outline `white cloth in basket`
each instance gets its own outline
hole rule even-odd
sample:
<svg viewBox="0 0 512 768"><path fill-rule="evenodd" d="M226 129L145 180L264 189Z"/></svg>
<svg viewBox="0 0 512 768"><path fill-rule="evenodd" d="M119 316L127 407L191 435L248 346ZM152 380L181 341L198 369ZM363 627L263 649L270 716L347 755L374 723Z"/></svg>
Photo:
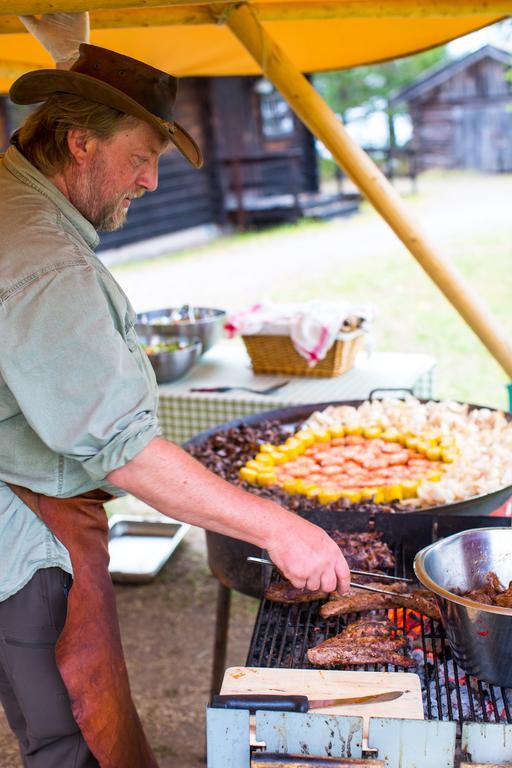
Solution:
<svg viewBox="0 0 512 768"><path fill-rule="evenodd" d="M315 301L301 304L256 304L248 309L232 315L226 320L225 329L229 335L289 335L296 350L308 363L311 368L324 358L338 336L344 335L340 330L345 322L350 318L359 318L358 331L365 330L376 314L375 308L368 305L357 306L344 302L331 303Z"/></svg>

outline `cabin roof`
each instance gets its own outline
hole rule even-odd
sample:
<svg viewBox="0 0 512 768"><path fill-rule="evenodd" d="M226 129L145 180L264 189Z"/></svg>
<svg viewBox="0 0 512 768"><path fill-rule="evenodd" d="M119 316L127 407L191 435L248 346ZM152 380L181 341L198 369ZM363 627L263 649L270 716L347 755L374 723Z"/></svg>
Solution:
<svg viewBox="0 0 512 768"><path fill-rule="evenodd" d="M493 45L487 44L475 51L441 66L435 66L428 70L412 83L394 94L390 100L394 104L405 101L413 101L424 96L428 93L467 68L485 59L491 59L507 67L512 66L512 54Z"/></svg>

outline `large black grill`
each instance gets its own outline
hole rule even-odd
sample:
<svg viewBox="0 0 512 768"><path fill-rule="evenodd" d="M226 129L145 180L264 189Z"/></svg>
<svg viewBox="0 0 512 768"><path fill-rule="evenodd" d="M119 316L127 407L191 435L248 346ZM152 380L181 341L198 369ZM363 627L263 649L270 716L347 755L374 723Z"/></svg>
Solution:
<svg viewBox="0 0 512 768"><path fill-rule="evenodd" d="M398 632L409 636L409 652L416 662L416 667L405 671L418 673L421 681L425 718L432 720L446 720L458 722L483 722L512 723L512 690L494 686L467 675L454 662L442 625L425 616L398 609L390 611L374 611L373 616L388 617L395 623ZM247 666L279 668L315 668L308 662L307 649L340 632L346 624L361 618L362 614L352 614L348 616L324 619L319 614L320 602L286 605L274 603L264 599L260 605L247 659ZM378 671L382 672L404 671L400 667L385 665L335 667L337 669Z"/></svg>

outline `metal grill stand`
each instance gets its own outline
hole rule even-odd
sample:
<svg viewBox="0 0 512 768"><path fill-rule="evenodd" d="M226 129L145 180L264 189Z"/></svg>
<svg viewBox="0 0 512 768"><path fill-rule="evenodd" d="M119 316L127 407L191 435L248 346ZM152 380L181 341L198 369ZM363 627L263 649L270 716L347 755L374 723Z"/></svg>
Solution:
<svg viewBox="0 0 512 768"><path fill-rule="evenodd" d="M422 615L418 616L412 633L410 613L398 608L391 615L399 632L414 637L412 654L418 663L416 671L422 681L425 721L387 718L369 718L368 751L364 750L362 718L309 713L256 712L256 739L265 743L267 752L251 752L249 745L250 727L249 712L207 709L208 768L246 768L250 766L293 765L292 755L301 755L294 765L371 766L382 765L389 768L455 768L457 754L471 761L470 766L482 763L496 767L512 760L512 690L500 688L465 675L453 661L442 626ZM263 600L257 618L246 666L311 668L306 655L307 648L340 632L345 622L341 618L322 620L318 614L319 602L288 606ZM368 671L398 671L397 667L366 665ZM346 762L324 762L328 758L343 758ZM351 621L359 617L355 614L346 618ZM305 756L317 756L309 763Z"/></svg>
<svg viewBox="0 0 512 768"><path fill-rule="evenodd" d="M512 724L512 690L498 687L465 675L452 658L442 625L429 619L419 614L412 653L418 668L409 670L419 673L422 687L425 719L457 723L459 735L462 722L472 722ZM259 610L247 660L247 666L282 668L313 668L307 659L307 649L341 632L345 623L357 620L363 614L352 614L344 620L340 617L324 621L318 614L320 603L285 605L263 600ZM406 625L406 612L396 608L390 615L399 632L411 638L411 631ZM363 668L368 671L400 671L400 667L385 665L367 665ZM387 611L373 612L382 618L388 615ZM362 669L354 666L344 666L343 669Z"/></svg>
<svg viewBox="0 0 512 768"><path fill-rule="evenodd" d="M208 768L245 768L250 766L293 765L292 755L301 755L294 765L368 766L382 764L387 768L462 768L461 758L470 761L467 765L491 764L495 767L512 761L512 690L492 685L465 674L453 660L442 625L424 616L400 609L373 612L377 616L390 616L400 634L407 635L418 674L421 682L425 721L369 717L368 752L364 750L362 718L309 713L256 712L256 736L274 756L271 760L249 746L249 712L207 709ZM340 632L345 624L361 617L357 614L323 620L319 613L320 602L287 605L261 600L247 659L247 666L275 668L312 668L307 659L307 649ZM408 558L403 547L396 547L395 552L398 572L402 575L407 571ZM366 671L400 671L399 667L386 665L366 665ZM345 665L343 669L362 669ZM330 757L338 762L324 762Z"/></svg>

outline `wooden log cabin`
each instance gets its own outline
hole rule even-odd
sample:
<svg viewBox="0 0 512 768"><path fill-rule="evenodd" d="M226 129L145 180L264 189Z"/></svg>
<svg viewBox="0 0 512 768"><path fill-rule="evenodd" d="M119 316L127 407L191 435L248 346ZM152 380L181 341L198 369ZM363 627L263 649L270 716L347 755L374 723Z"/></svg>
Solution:
<svg viewBox="0 0 512 768"><path fill-rule="evenodd" d="M329 197L320 194L315 146L312 135L295 116L287 104L268 81L257 77L180 78L176 119L190 131L203 149L206 164L197 171L175 150L161 158L158 190L133 202L126 225L118 232L102 234L100 250L116 249L150 239L165 243L169 234L200 231L213 225L217 231L230 224L240 228L294 220L306 215L324 218L349 212L357 206L355 202L341 200L339 195ZM25 113L5 99L0 99L0 137L3 124L3 145L8 144L8 136Z"/></svg>
<svg viewBox="0 0 512 768"><path fill-rule="evenodd" d="M507 78L512 64L512 55L489 44L438 69L428 72L393 97L393 104L406 102L413 124L413 143L420 171L433 168L454 169L469 169L487 172L512 172L512 80Z"/></svg>

